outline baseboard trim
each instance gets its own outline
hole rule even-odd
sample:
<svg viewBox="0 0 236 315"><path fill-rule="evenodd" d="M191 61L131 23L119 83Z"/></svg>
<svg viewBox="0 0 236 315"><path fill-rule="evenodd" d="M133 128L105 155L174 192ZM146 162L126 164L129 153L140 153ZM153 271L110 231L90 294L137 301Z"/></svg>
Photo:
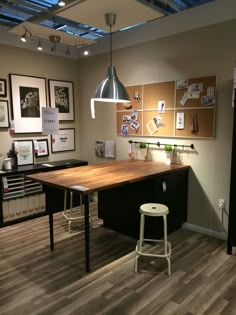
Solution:
<svg viewBox="0 0 236 315"><path fill-rule="evenodd" d="M198 232L202 234L208 235L219 239L226 240L227 238L227 236L225 232L219 232L202 227L188 223L184 223L182 227L193 231Z"/></svg>

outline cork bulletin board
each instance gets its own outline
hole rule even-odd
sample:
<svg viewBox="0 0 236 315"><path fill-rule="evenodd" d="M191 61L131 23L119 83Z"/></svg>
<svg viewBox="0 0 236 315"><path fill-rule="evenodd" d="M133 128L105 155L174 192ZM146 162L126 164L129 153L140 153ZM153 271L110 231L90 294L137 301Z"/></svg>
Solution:
<svg viewBox="0 0 236 315"><path fill-rule="evenodd" d="M117 124L117 135L128 136L128 135L137 136L166 137L205 138L214 138L215 118L216 92L216 76L207 76L180 80L132 86L126 87L131 100L131 104L126 104L118 103L116 108Z"/></svg>

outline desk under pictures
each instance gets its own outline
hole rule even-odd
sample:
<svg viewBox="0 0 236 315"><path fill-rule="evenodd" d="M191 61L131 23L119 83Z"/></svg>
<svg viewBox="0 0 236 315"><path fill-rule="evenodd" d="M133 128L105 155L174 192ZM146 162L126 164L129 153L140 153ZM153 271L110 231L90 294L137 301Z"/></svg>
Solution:
<svg viewBox="0 0 236 315"><path fill-rule="evenodd" d="M78 194L78 199L82 194L85 214L85 268L87 273L91 270L90 259L90 241L89 218L89 195L96 192L98 193L98 211L99 217L103 219L105 226L126 234L136 238L138 236L139 224L139 205L145 202L161 202L166 204L170 209L170 213L168 217L168 230L169 232L180 227L187 220L187 200L188 174L189 166L173 164L169 165L157 162L129 159L79 167L29 175L28 177L43 184L43 185L69 191ZM51 251L54 249L53 228L53 212L49 210L50 236ZM155 234L158 229L158 225L155 227L150 225L150 232Z"/></svg>

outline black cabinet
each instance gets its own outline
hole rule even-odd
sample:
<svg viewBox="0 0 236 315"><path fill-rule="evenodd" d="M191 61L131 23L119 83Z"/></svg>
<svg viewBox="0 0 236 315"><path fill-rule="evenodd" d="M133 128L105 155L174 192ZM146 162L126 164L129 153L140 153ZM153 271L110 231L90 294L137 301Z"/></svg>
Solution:
<svg viewBox="0 0 236 315"><path fill-rule="evenodd" d="M55 212L63 210L64 206L64 191L56 188L45 187L41 184L28 178L25 176L34 173L43 172L87 165L87 161L73 159L71 160L48 162L44 164L40 164L25 166L21 166L16 169L5 172L0 174L0 227L2 227L27 220L47 214L49 209ZM78 197L77 203L78 205L79 199Z"/></svg>
<svg viewBox="0 0 236 315"><path fill-rule="evenodd" d="M114 188L99 192L98 195L98 215L104 222L104 226L133 237L137 239L139 236L140 217L139 210L140 205L144 203L162 203L168 206L169 212L167 219L168 223L168 233L180 227L187 219L187 206L188 184L188 169L183 170L177 170L162 174L150 179L125 185L121 187ZM163 233L163 225L162 218L148 218L147 216L145 223L145 236L150 238L155 237L161 237Z"/></svg>

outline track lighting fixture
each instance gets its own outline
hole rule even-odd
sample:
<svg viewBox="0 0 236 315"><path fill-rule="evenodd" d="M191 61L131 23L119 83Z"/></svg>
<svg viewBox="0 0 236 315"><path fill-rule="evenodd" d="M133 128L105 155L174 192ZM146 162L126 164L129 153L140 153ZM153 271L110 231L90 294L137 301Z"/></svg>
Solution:
<svg viewBox="0 0 236 315"><path fill-rule="evenodd" d="M60 41L61 37L57 35L51 35L50 37L49 35L49 39L53 44L53 45L51 49L51 52L56 52L56 46L59 42L60 44Z"/></svg>
<svg viewBox="0 0 236 315"><path fill-rule="evenodd" d="M83 49L83 55L86 56L90 53L89 52L87 49Z"/></svg>
<svg viewBox="0 0 236 315"><path fill-rule="evenodd" d="M66 53L67 57L68 56L72 53L70 53L70 49L69 46L67 46Z"/></svg>
<svg viewBox="0 0 236 315"><path fill-rule="evenodd" d="M95 94L93 98L91 98L91 110L92 118L95 118L95 116L94 101L122 103L129 103L130 101L129 95L124 86L119 80L117 76L115 66L113 66L112 61L112 33L111 29L115 24L116 18L116 14L110 13L106 13L108 14L105 14L106 23L110 28L110 65L107 70L107 76L98 86L95 92Z"/></svg>
<svg viewBox="0 0 236 315"><path fill-rule="evenodd" d="M44 50L43 49L40 38L38 42L37 49L40 51Z"/></svg>
<svg viewBox="0 0 236 315"><path fill-rule="evenodd" d="M64 0L59 0L58 2L58 6L62 7L66 5L66 1L65 0L63 1Z"/></svg>
<svg viewBox="0 0 236 315"><path fill-rule="evenodd" d="M21 37L21 41L24 42L26 42L28 37L31 37L33 35L25 28L24 27L25 32L24 33Z"/></svg>
<svg viewBox="0 0 236 315"><path fill-rule="evenodd" d="M50 35L48 38L48 39L37 37L39 36L33 36L31 32L27 29L24 26L24 33L21 37L22 42L26 42L29 37L36 39L38 41L37 46L37 50L42 51L43 49L42 41L48 41L52 43L51 50L51 52L56 53L57 49L57 45L60 44L67 47L65 53L66 56L70 56L71 55L71 51L70 49L71 45L64 43L60 43L61 39L62 38L58 35ZM88 53L84 52L85 55ZM80 46L82 45L77 45ZM72 46L75 47L77 46Z"/></svg>

